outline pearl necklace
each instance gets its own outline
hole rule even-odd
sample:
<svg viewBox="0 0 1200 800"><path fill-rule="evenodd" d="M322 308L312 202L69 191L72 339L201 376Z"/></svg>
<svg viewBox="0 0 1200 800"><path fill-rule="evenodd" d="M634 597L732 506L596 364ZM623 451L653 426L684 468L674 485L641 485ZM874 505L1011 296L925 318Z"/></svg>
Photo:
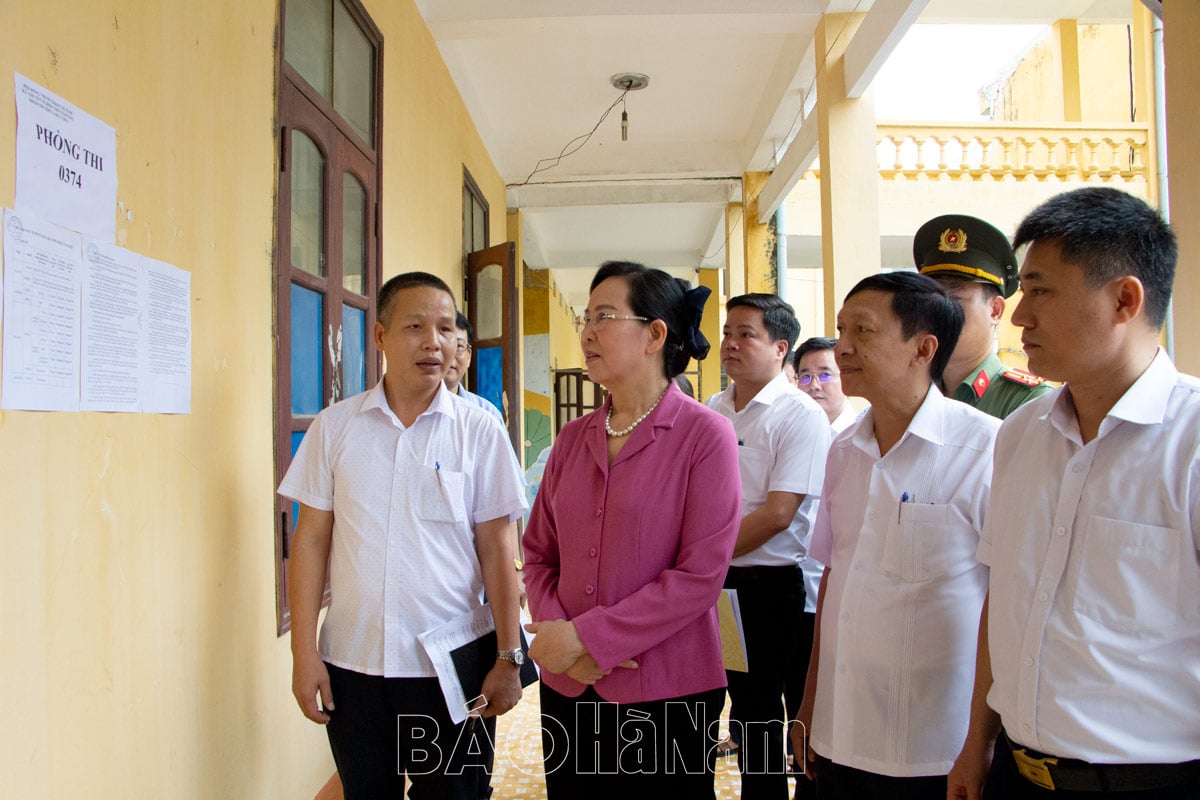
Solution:
<svg viewBox="0 0 1200 800"><path fill-rule="evenodd" d="M612 408L611 403L607 412L605 422L605 429L608 436L614 438L620 438L628 435L644 420L649 416L665 396L667 390L665 390L648 410L632 422L629 426L619 431L615 431L611 426Z"/></svg>

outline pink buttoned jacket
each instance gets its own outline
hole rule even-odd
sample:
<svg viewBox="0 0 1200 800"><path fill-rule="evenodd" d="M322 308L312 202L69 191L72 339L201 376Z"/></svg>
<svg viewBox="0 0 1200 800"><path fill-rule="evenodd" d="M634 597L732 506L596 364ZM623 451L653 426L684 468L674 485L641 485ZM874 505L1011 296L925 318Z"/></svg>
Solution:
<svg viewBox="0 0 1200 800"><path fill-rule="evenodd" d="M722 687L726 684L715 608L739 530L741 494L736 437L729 421L683 394L672 384L658 406L635 430L610 467L604 423L609 401L596 411L563 427L554 444L523 540L527 591L533 620L572 619L584 644L602 669L614 669L594 687L608 701L626 703L668 699ZM542 679L548 687L566 696L578 696L586 687L565 675L543 672ZM629 658L640 663L637 670L613 668Z"/></svg>

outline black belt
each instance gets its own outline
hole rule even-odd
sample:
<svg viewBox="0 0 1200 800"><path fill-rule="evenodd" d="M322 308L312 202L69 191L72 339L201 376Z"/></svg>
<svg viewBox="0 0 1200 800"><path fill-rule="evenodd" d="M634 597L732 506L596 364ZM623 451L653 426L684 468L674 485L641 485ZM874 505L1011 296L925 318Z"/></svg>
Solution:
<svg viewBox="0 0 1200 800"><path fill-rule="evenodd" d="M1147 791L1170 788L1200 781L1200 760L1171 764L1095 764L1075 759L1054 757L1007 740L1019 773L1028 781L1044 789L1053 790L1095 792Z"/></svg>

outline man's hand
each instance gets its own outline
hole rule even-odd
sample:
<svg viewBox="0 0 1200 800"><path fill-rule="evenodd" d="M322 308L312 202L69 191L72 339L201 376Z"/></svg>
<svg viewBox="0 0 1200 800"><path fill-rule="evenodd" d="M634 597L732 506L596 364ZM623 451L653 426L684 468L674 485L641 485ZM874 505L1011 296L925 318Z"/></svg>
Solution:
<svg viewBox="0 0 1200 800"><path fill-rule="evenodd" d="M947 800L980 800L990 767L992 752L990 748L973 745L969 741L961 751L947 777Z"/></svg>
<svg viewBox="0 0 1200 800"><path fill-rule="evenodd" d="M813 700L806 691L806 695L797 713L790 731L794 757L798 758L803 754L800 764L803 769L804 776L811 781L815 779L816 752L809 745L808 733L811 729L813 714Z"/></svg>
<svg viewBox="0 0 1200 800"><path fill-rule="evenodd" d="M572 622L561 619L525 624L525 630L536 636L529 648L529 656L538 662L542 668L553 673L566 673L575 662L588 653Z"/></svg>
<svg viewBox="0 0 1200 800"><path fill-rule="evenodd" d="M492 717L501 715L512 709L521 699L523 692L520 680L520 668L512 663L498 661L484 678L481 692L488 701L481 714L482 717Z"/></svg>
<svg viewBox="0 0 1200 800"><path fill-rule="evenodd" d="M334 710L334 705L327 668L316 650L302 655L293 655L293 693L303 714L313 722L324 725L330 721L330 716L323 709ZM320 703L316 702L319 695Z"/></svg>

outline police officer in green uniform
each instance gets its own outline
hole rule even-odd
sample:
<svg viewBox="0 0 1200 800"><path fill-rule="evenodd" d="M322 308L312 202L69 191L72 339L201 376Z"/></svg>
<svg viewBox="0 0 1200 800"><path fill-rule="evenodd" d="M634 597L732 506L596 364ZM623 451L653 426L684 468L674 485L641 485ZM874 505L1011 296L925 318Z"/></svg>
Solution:
<svg viewBox="0 0 1200 800"><path fill-rule="evenodd" d="M965 318L963 330L943 376L950 396L1001 419L1030 399L1050 391L1053 387L1032 374L1004 365L996 355L994 346L995 332L1004 312L1005 302L1018 288L1016 257L1006 237L992 225L975 217L953 214L936 217L922 225L914 237L913 253L917 271L938 280L963 309Z"/></svg>

